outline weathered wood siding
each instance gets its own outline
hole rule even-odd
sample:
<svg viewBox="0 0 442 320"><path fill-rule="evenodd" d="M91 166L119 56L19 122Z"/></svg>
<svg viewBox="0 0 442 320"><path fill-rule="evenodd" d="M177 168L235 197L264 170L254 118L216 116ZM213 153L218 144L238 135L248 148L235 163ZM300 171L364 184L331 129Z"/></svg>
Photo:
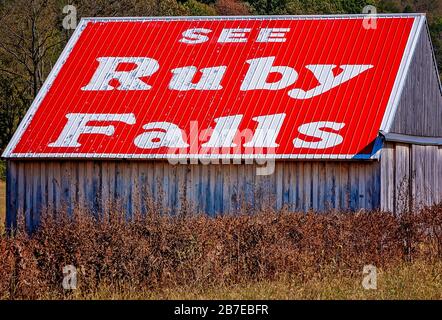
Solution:
<svg viewBox="0 0 442 320"><path fill-rule="evenodd" d="M433 54L433 50L428 32L424 29L418 41L402 93L400 101L390 132L404 134L419 136L436 137L442 137L442 95L439 83L439 77L435 63Z"/></svg>
<svg viewBox="0 0 442 320"><path fill-rule="evenodd" d="M147 212L152 199L160 203L162 207L169 208L171 213L178 213L187 202L195 211L205 212L211 215L244 210L264 209L268 207L279 209L284 207L292 211L298 211L335 209L357 210L361 208L371 209L380 207L380 163L376 161L361 162L351 161L308 162L297 161L277 162L274 174L267 176L256 176L256 165L245 164L193 165L172 165L165 161L146 162L140 161L8 161L8 224L15 223L17 212L24 212L29 228L38 225L41 209L48 206L55 211L64 207L68 210L79 204L86 205L96 212L104 212L111 201L117 201L129 215L136 210Z"/></svg>
<svg viewBox="0 0 442 320"><path fill-rule="evenodd" d="M418 208L424 205L429 205L442 202L442 147L438 146L427 146L396 143L386 143L381 152L381 209L396 212L400 212L408 208Z"/></svg>
<svg viewBox="0 0 442 320"><path fill-rule="evenodd" d="M7 175L7 225L15 226L18 213L23 213L27 226L31 229L38 224L42 209L47 207L54 212L63 208L71 210L78 205L86 206L97 213L106 212L110 204L118 203L128 215L136 211L147 212L152 205L168 210L174 215L184 208L213 215L271 208L280 209L284 207L291 211L299 211L337 209L351 210L380 208L387 211L399 212L410 206L414 208L442 201L442 147L413 145L387 142L381 152L380 161L281 161L276 163L274 174L267 176L256 176L257 165L236 164L202 165L172 165L164 161L9 161Z"/></svg>

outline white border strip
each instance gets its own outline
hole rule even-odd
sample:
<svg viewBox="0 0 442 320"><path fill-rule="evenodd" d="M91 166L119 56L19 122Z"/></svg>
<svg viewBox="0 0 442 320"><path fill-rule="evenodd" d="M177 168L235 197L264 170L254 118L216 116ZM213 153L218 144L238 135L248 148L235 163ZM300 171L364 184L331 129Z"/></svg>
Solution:
<svg viewBox="0 0 442 320"><path fill-rule="evenodd" d="M104 17L82 18L67 44L30 107L3 153L1 158L69 158L73 159L96 158L98 154L94 153L86 153L82 154L74 153L67 154L63 153L12 153L36 113L43 99L55 80L64 63L65 63L86 26L90 22L131 21L162 21L166 20L170 21L185 20L193 21L202 20L209 20L213 21L222 20L266 20L270 19L281 20L335 19L357 19L366 18L368 15L360 14L355 15L300 15L296 16L290 15L283 16L279 15L269 16L192 16L170 17ZM401 64L400 73L396 78L395 87L398 86L398 79L401 79L399 87L402 92L404 79L409 67L411 60L410 56L414 49L410 44L411 40L417 38L415 33L413 37L413 29L418 28L419 32L426 17L422 14L414 14L379 14L376 18L395 18L414 17L415 19ZM331 159L369 159L374 155L324 154L296 154L286 155L282 154L280 155L272 155L272 159L320 159L324 158ZM164 154L149 155L143 154L104 154L100 153L100 159L110 159L114 158L123 159L170 159L172 155ZM386 108L389 113L394 109L393 116L396 111L397 105L392 109L393 104L390 100ZM206 155L184 155L188 158L195 158L206 159ZM221 159L224 157L228 157L238 158L238 155L210 155ZM239 155L239 158L243 159L260 157L258 155ZM401 96L395 93L393 89L392 96ZM381 129L384 127L385 115L382 124ZM405 74L403 68L404 63L406 67ZM410 58L405 61L405 57ZM177 157L182 159L182 155ZM417 21L419 24L417 28ZM269 157L270 155L263 155Z"/></svg>
<svg viewBox="0 0 442 320"><path fill-rule="evenodd" d="M340 159L354 160L371 159L371 154L289 154L125 154L99 153L100 157L99 160L120 159L130 160L131 159L160 159L164 160L173 159L173 160L180 159L322 159L328 156L327 160ZM10 156L24 159L29 158L29 159L36 158L35 155L39 158L52 159L50 158L77 159L86 159L96 158L98 154L96 153L74 153L68 154L67 158L65 153L14 153Z"/></svg>
<svg viewBox="0 0 442 320"><path fill-rule="evenodd" d="M407 76L409 71L412 60L414 56L415 49L422 31L426 18L424 15L416 16L412 27L406 47L402 57L402 59L390 97L387 106L379 131L389 132L390 129L398 108Z"/></svg>
<svg viewBox="0 0 442 320"><path fill-rule="evenodd" d="M261 15L215 16L167 16L145 17L85 17L81 19L93 22L125 21L162 21L166 20L173 21L185 20L189 21L208 20L214 21L221 20L273 20L271 19L280 20L290 20L329 19L354 19L367 18L368 14L332 14L330 15ZM421 17L426 15L423 13L392 13L390 14L377 14L375 18L400 18Z"/></svg>

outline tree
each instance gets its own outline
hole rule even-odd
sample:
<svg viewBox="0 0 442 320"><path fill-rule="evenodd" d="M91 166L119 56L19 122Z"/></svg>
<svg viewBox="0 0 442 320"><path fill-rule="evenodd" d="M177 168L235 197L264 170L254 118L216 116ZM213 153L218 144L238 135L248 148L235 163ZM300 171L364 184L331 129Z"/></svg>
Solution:
<svg viewBox="0 0 442 320"><path fill-rule="evenodd" d="M15 1L7 1L0 6L0 132L0 152L4 148L11 138L19 122L37 94L54 63L65 41L62 39L60 31L56 26L57 18L56 3L52 0L17 0Z"/></svg>
<svg viewBox="0 0 442 320"><path fill-rule="evenodd" d="M216 10L219 15L249 15L251 11L250 7L247 3L235 0L220 0L216 1L215 6Z"/></svg>
<svg viewBox="0 0 442 320"><path fill-rule="evenodd" d="M248 2L257 14L281 14L285 13L286 7L288 0L249 0Z"/></svg>
<svg viewBox="0 0 442 320"><path fill-rule="evenodd" d="M188 15L199 16L216 15L216 11L214 7L208 4L203 3L195 0L188 0L183 5L186 10Z"/></svg>
<svg viewBox="0 0 442 320"><path fill-rule="evenodd" d="M0 152L5 147L12 137L19 120L22 118L28 106L28 101L25 97L26 95L22 92L24 87L21 83L20 80L13 76L5 75L1 75L0 78Z"/></svg>
<svg viewBox="0 0 442 320"><path fill-rule="evenodd" d="M433 46L435 51L437 64L439 70L442 70L442 17L438 16L440 17L435 17L430 23L429 28L430 26L430 34L432 38Z"/></svg>
<svg viewBox="0 0 442 320"><path fill-rule="evenodd" d="M59 30L55 27L57 18L53 3L49 0L19 0L15 1L8 1L0 12L0 56L2 57L1 72L20 78L21 81L28 84L28 94L30 99L33 99L37 94L51 68L56 57L60 51L61 47L64 42L61 38Z"/></svg>

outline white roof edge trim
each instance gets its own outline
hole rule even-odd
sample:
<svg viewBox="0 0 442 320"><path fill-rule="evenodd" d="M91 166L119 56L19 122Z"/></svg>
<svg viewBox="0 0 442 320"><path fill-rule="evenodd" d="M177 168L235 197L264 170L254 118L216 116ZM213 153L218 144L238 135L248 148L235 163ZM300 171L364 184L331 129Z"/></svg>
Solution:
<svg viewBox="0 0 442 320"><path fill-rule="evenodd" d="M396 114L402 94L406 80L415 51L416 46L426 20L426 15L420 15L416 16L412 27L406 47L404 51L402 59L388 103L385 113L380 126L380 131L389 132Z"/></svg>
<svg viewBox="0 0 442 320"><path fill-rule="evenodd" d="M12 157L12 151L16 146L36 112L46 94L52 85L55 79L64 63L67 59L75 44L79 38L87 23L87 20L81 19L79 24L77 26L59 57L42 86L27 112L21 121L12 138L7 146L4 151L1 157L6 158Z"/></svg>
<svg viewBox="0 0 442 320"><path fill-rule="evenodd" d="M166 20L232 20L245 19L249 20L276 19L298 20L307 19L355 19L366 18L368 14L333 14L329 15L249 15L227 16L163 16L145 17L141 16L137 17L84 17L80 19L90 22L124 21L143 21ZM395 18L418 17L425 17L426 13L391 13L389 14L385 13L376 15L377 18Z"/></svg>
<svg viewBox="0 0 442 320"><path fill-rule="evenodd" d="M74 153L70 154L60 153L39 153L37 158L34 153L14 153L9 157L13 160L40 159L56 159L60 160L87 159L95 158L91 160L114 160L118 159L123 160L148 160L152 159L169 160L192 159L209 159L213 160L232 159L259 159L302 160L373 160L370 154L287 154L131 154L113 154L115 153L101 154L99 158L97 158L95 153Z"/></svg>
<svg viewBox="0 0 442 320"><path fill-rule="evenodd" d="M442 137L432 137L416 136L403 134L393 133L381 132L380 134L384 137L385 141L392 142L396 142L403 143L420 145L435 146L442 146Z"/></svg>

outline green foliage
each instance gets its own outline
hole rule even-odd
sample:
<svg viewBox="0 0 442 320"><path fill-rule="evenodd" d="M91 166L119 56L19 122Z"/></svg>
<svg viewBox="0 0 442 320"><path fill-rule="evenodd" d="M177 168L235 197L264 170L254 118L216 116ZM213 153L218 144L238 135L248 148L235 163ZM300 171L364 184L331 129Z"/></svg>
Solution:
<svg viewBox="0 0 442 320"><path fill-rule="evenodd" d="M23 83L14 77L0 73L0 154L4 148L12 137L16 126L18 125L18 121L24 114L28 105L31 101L30 97L21 91L25 86ZM1 62L0 67L1 69Z"/></svg>
<svg viewBox="0 0 442 320"><path fill-rule="evenodd" d="M289 0L287 6L287 13L296 15L301 14L340 14L344 12L339 1L319 0L308 0L304 1L300 0Z"/></svg>
<svg viewBox="0 0 442 320"><path fill-rule="evenodd" d="M6 162L2 160L0 160L0 181L5 181L6 179Z"/></svg>
<svg viewBox="0 0 442 320"><path fill-rule="evenodd" d="M184 3L184 6L187 10L189 15L196 16L205 16L216 15L217 13L214 7L196 0L189 0ZM208 3L213 1L204 1Z"/></svg>
<svg viewBox="0 0 442 320"><path fill-rule="evenodd" d="M368 5L375 5L376 4L374 0L339 0L340 4L343 11L343 12L351 14L359 14L363 12L363 8L367 6Z"/></svg>
<svg viewBox="0 0 442 320"><path fill-rule="evenodd" d="M257 14L282 14L286 13L286 11L287 3L291 1L288 0L248 0L249 3Z"/></svg>
<svg viewBox="0 0 442 320"><path fill-rule="evenodd" d="M438 68L440 70L442 70L442 16L441 16L434 18L430 23L429 28L430 26L430 32L435 52Z"/></svg>
<svg viewBox="0 0 442 320"><path fill-rule="evenodd" d="M405 12L405 10L401 8L401 2L394 0L380 0L382 1L378 1L378 5L376 6L378 10L378 12L395 13ZM409 12L413 9L407 5L407 12Z"/></svg>
<svg viewBox="0 0 442 320"><path fill-rule="evenodd" d="M250 5L254 8L254 12L258 14L333 14L331 13L340 14L348 13L353 14L362 13L363 8L368 5L374 5L376 4L375 0L249 0Z"/></svg>

